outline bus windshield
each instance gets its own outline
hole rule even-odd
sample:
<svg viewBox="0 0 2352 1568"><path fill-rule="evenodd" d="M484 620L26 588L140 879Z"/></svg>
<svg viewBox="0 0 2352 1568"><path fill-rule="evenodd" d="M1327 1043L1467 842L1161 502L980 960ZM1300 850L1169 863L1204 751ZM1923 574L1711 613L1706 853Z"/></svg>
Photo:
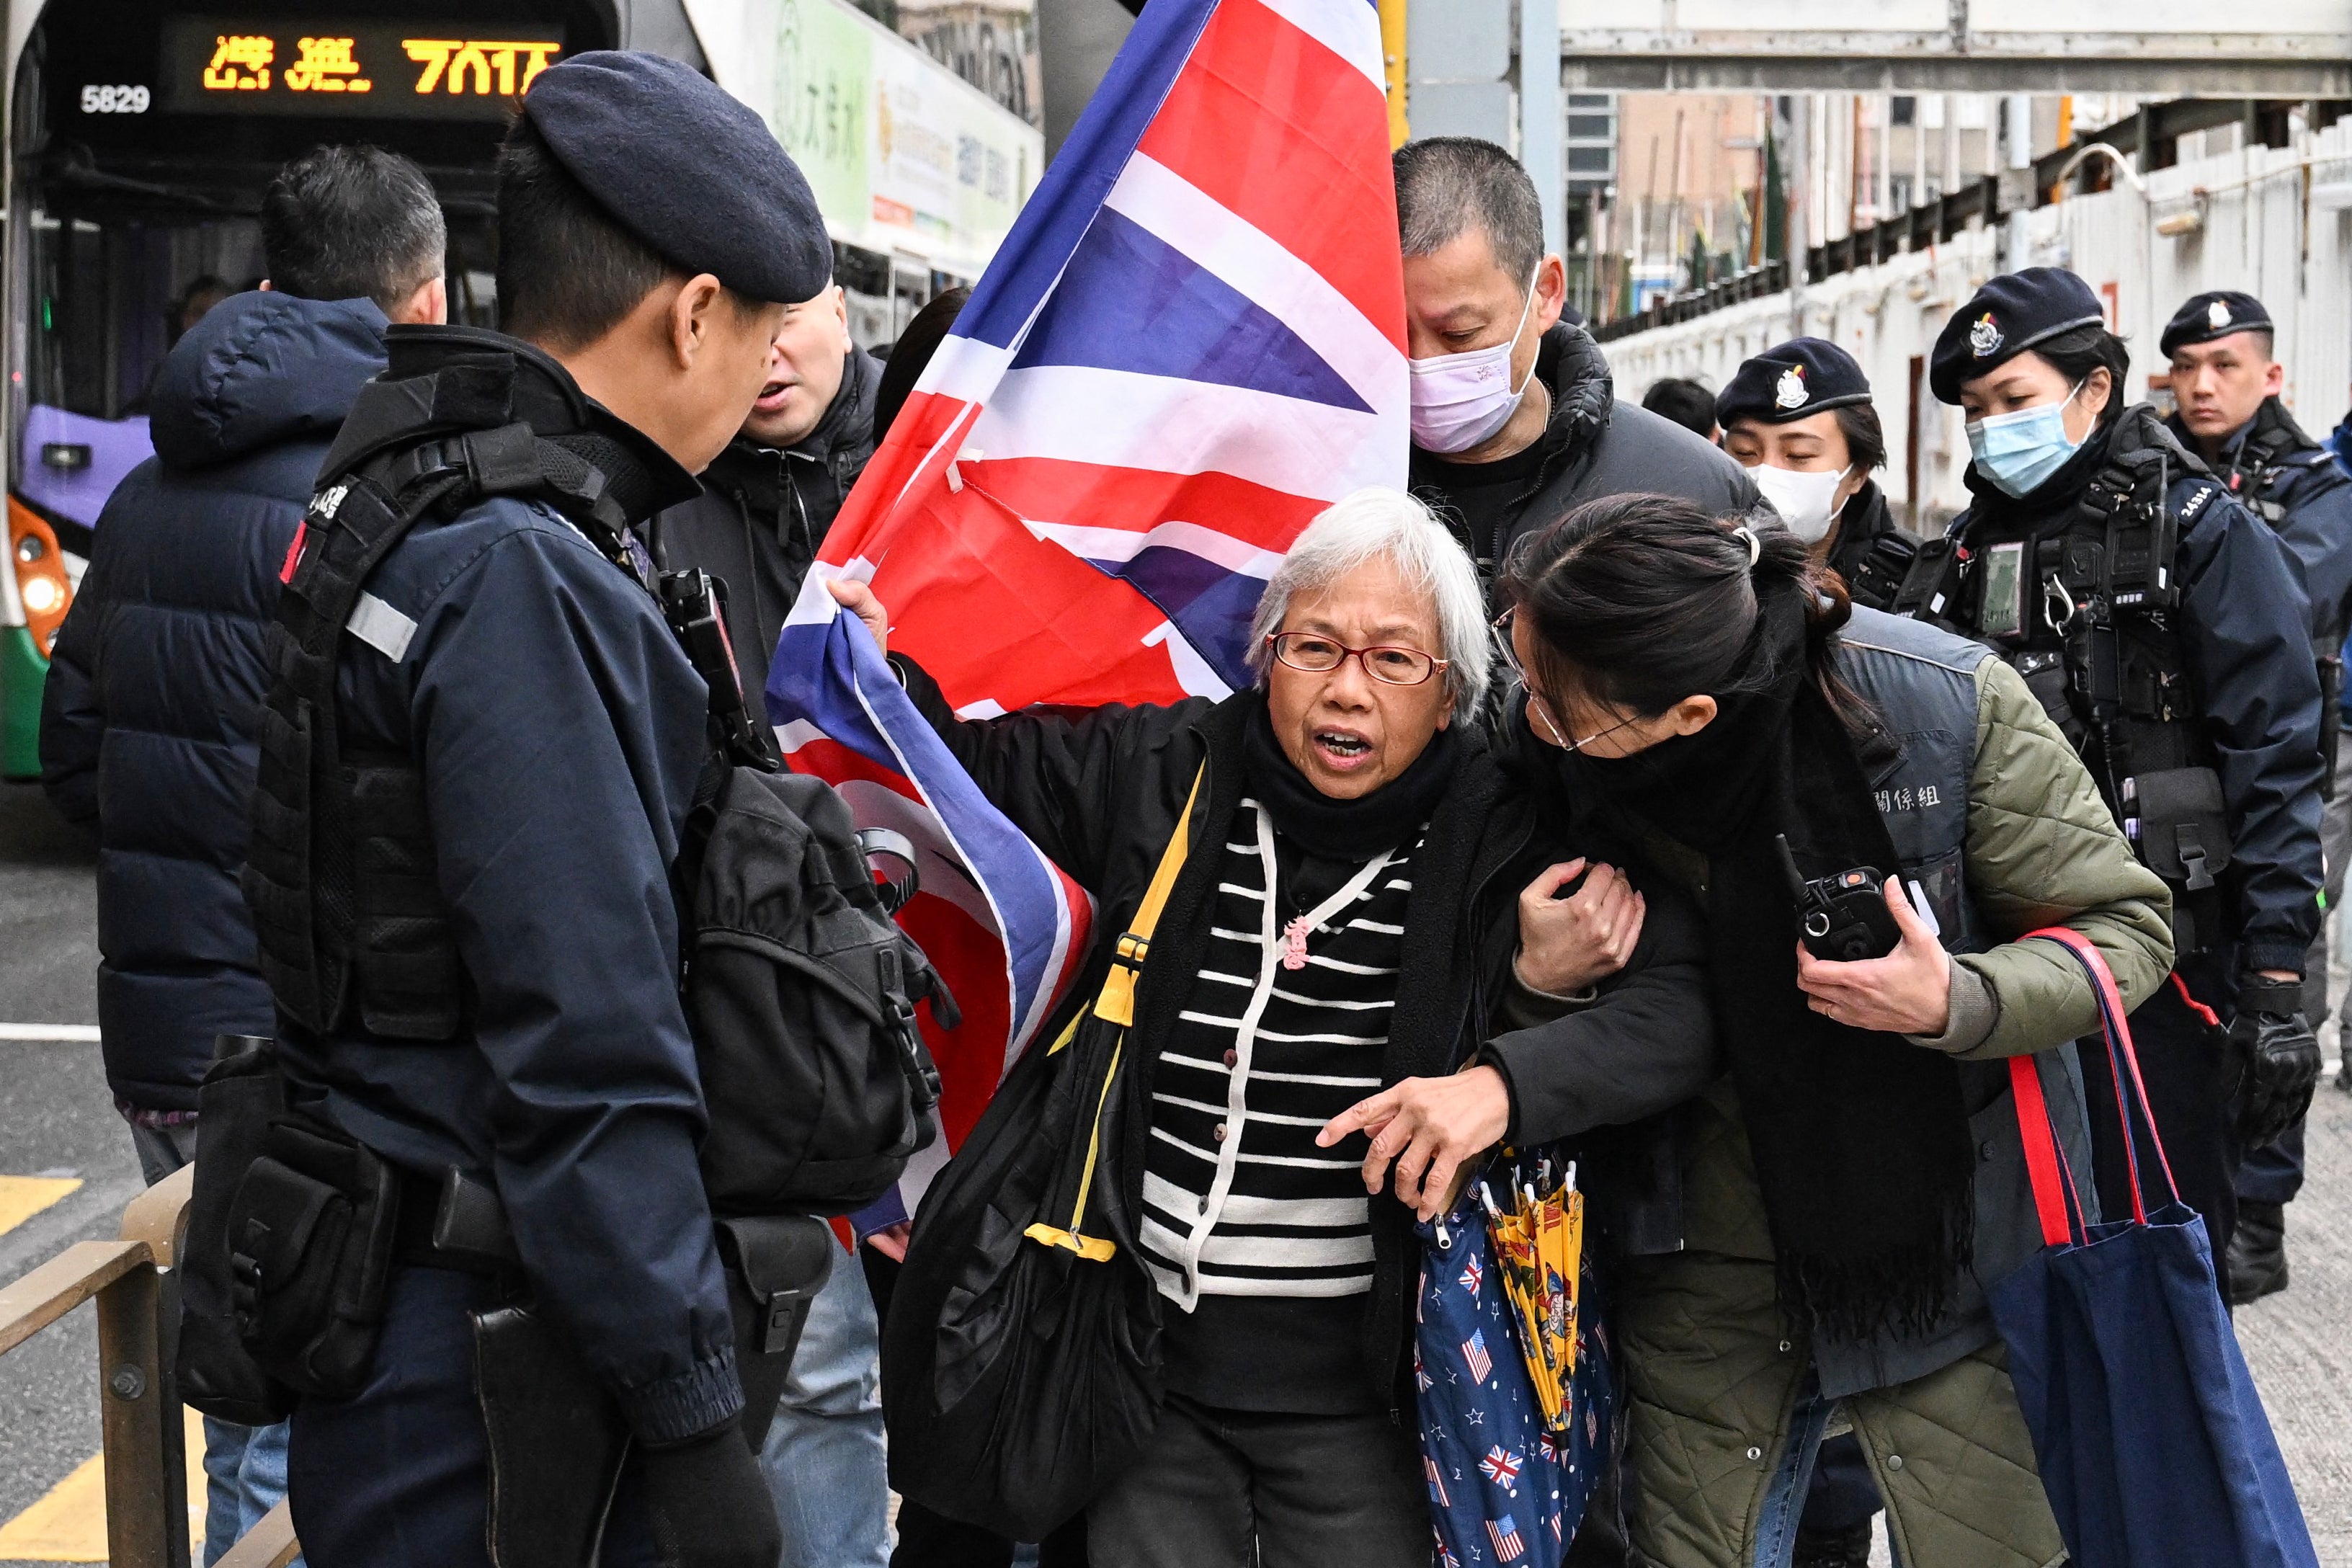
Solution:
<svg viewBox="0 0 2352 1568"><path fill-rule="evenodd" d="M432 179L447 219L446 285L453 321L494 323L494 156L513 103L536 75L570 52L613 47L623 12L607 0L374 0L365 6L226 0L217 12L152 0L7 0L17 53L5 133L10 170L5 278L8 571L0 571L0 778L37 773L40 695L54 639L78 586L103 506L120 480L151 454L147 405L161 363L177 339L222 298L258 286L267 272L255 214L275 170L319 143L367 142L413 157Z"/></svg>

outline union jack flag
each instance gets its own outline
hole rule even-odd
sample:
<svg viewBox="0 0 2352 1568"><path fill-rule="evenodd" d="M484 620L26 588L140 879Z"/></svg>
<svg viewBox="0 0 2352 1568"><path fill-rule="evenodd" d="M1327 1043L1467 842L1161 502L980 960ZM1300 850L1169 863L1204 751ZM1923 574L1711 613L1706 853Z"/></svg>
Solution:
<svg viewBox="0 0 2352 1568"><path fill-rule="evenodd" d="M1487 1532L1495 1547L1498 1561L1504 1563L1515 1562L1525 1553L1525 1543L1517 1532L1514 1517L1507 1513L1486 1521Z"/></svg>
<svg viewBox="0 0 2352 1568"><path fill-rule="evenodd" d="M1473 1374L1475 1382L1482 1384L1486 1382L1492 1371L1492 1361L1484 1339L1483 1330L1477 1330L1462 1344L1462 1352L1466 1364Z"/></svg>
<svg viewBox="0 0 2352 1568"><path fill-rule="evenodd" d="M1477 1295L1483 1279L1483 1268L1479 1260L1474 1256L1468 1261L1458 1280L1474 1298Z"/></svg>
<svg viewBox="0 0 2352 1568"><path fill-rule="evenodd" d="M1499 1445L1492 1447L1480 1462L1480 1468L1490 1481L1504 1488L1507 1492L1515 1493L1517 1481L1524 1464L1524 1458L1519 1455L1507 1450Z"/></svg>
<svg viewBox="0 0 2352 1568"><path fill-rule="evenodd" d="M1152 0L844 507L789 619L767 681L768 707L793 767L836 783L864 823L898 827L919 844L923 889L901 916L962 1003L965 1023L950 1036L924 1022L942 1077L944 1139L911 1163L898 1194L856 1218L863 1233L902 1218L1045 1020L1085 957L1091 899L990 805L917 712L854 619L836 612L827 580L866 579L895 618L890 647L917 659L967 719L1045 703L1153 702L1245 686L1246 626L1265 580L1303 525L1330 502L1364 485L1406 482L1408 373L1379 23L1371 0Z"/></svg>

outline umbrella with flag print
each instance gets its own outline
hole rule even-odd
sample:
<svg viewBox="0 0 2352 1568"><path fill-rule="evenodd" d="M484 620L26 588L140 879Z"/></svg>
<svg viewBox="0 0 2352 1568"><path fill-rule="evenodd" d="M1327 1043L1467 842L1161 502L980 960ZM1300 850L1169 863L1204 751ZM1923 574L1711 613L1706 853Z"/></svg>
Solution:
<svg viewBox="0 0 2352 1568"><path fill-rule="evenodd" d="M1423 1264L1417 1302L1414 1365L1424 1469L1440 1563L1559 1568L1601 1474L1614 1440L1615 1400L1609 1350L1587 1258L1560 1250L1577 1243L1558 1226L1547 1244L1541 1235L1542 1199L1530 1211L1494 1201L1493 1187L1539 1194L1549 1180L1549 1163L1528 1159L1526 1182L1507 1157L1466 1189L1451 1214L1420 1226ZM1570 1300L1528 1296L1562 1268L1577 1281ZM1555 1216L1575 1194L1563 1180L1551 1198ZM1549 1409L1542 1381L1556 1370L1559 1402ZM1558 1329L1568 1338L1546 1350L1544 1342ZM1527 1257L1516 1262L1502 1256L1523 1246Z"/></svg>

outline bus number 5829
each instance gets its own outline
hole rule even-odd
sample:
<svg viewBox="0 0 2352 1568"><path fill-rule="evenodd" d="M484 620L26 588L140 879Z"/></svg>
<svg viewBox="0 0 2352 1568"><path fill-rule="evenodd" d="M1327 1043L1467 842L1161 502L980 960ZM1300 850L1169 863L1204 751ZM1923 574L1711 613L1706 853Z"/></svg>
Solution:
<svg viewBox="0 0 2352 1568"><path fill-rule="evenodd" d="M150 88L142 85L84 85L80 90L80 110L87 114L139 114L148 111L152 100Z"/></svg>

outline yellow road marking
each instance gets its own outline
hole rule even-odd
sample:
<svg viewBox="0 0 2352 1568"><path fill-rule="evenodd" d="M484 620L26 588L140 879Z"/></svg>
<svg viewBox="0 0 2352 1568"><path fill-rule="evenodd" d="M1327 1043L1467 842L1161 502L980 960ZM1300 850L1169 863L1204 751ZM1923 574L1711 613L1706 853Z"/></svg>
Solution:
<svg viewBox="0 0 2352 1568"><path fill-rule="evenodd" d="M0 1232L7 1231L66 1197L82 1185L80 1179L0 1175Z"/></svg>
<svg viewBox="0 0 2352 1568"><path fill-rule="evenodd" d="M0 1528L0 1560L68 1563L104 1563L108 1558L103 1457L88 1459L29 1508ZM204 1537L205 1479L202 1464L205 1439L202 1420L193 1410L185 1412L186 1486L192 1545L200 1545Z"/></svg>

